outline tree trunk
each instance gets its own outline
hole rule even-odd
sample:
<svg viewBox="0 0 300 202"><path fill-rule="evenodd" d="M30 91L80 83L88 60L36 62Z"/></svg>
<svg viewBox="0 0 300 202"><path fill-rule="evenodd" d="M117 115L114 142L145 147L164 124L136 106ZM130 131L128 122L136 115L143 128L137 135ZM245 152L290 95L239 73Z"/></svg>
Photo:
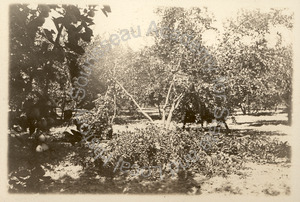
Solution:
<svg viewBox="0 0 300 202"><path fill-rule="evenodd" d="M247 109L248 114L250 114L250 105L249 96L247 93L246 98L246 104L245 108L246 108L245 111ZM246 107L246 106L247 106L248 107Z"/></svg>
<svg viewBox="0 0 300 202"><path fill-rule="evenodd" d="M162 118L163 125L165 125L166 108L169 102L169 98L172 87L174 84L175 79L175 75L174 74L172 81L172 82L168 90L168 92L166 98L165 103L162 109L163 109Z"/></svg>
<svg viewBox="0 0 300 202"><path fill-rule="evenodd" d="M174 84L176 76L176 75L174 72L171 84L168 90L168 92L166 98L165 103L163 107L162 121L164 126L165 126L165 124L166 108L169 102L169 98L171 90ZM179 59L177 66L177 68L175 72L178 71L178 70L180 66L180 64L182 60L182 59L183 58Z"/></svg>
<svg viewBox="0 0 300 202"><path fill-rule="evenodd" d="M162 116L160 108L160 105L158 103L157 108L158 106L159 117L163 117Z"/></svg>
<svg viewBox="0 0 300 202"><path fill-rule="evenodd" d="M173 112L175 109L175 103L172 103L171 109L170 109L167 120L166 125L167 130L169 128L173 113Z"/></svg>
<svg viewBox="0 0 300 202"><path fill-rule="evenodd" d="M291 125L292 123L292 99L290 95L289 98L288 102L286 106L287 106L288 120L288 125Z"/></svg>
<svg viewBox="0 0 300 202"><path fill-rule="evenodd" d="M64 97L62 99L62 103L61 107L62 113L60 118L62 119L60 120L64 120L64 115L65 107L66 93L64 90Z"/></svg>
<svg viewBox="0 0 300 202"><path fill-rule="evenodd" d="M285 96L285 100L282 96L281 99L281 100L285 105L287 110L288 116L288 125L291 125L292 123L292 95L290 94L288 94L286 98Z"/></svg>
<svg viewBox="0 0 300 202"><path fill-rule="evenodd" d="M112 117L110 122L111 122L112 125L116 116L117 111L116 96L116 86L114 82L113 91L114 95L113 93L114 103L114 108L113 117ZM115 74L112 76L115 76L116 70L116 63L114 66L114 70L113 74Z"/></svg>
<svg viewBox="0 0 300 202"><path fill-rule="evenodd" d="M116 96L114 93L114 109L113 116L111 120L111 123L112 125L116 116L117 109L116 100Z"/></svg>
<svg viewBox="0 0 300 202"><path fill-rule="evenodd" d="M292 123L292 108L290 107L287 108L288 114L288 125L291 125Z"/></svg>
<svg viewBox="0 0 300 202"><path fill-rule="evenodd" d="M173 102L171 106L171 108L169 112L166 125L166 129L168 129L170 125L172 117L174 111L178 106L181 101L181 100L183 96L183 94L180 94Z"/></svg>
<svg viewBox="0 0 300 202"><path fill-rule="evenodd" d="M153 121L151 117L146 113L144 112L136 101L130 93L125 89L121 83L116 80L117 79L112 78L122 89L128 97L130 97L133 102L144 116L147 118L153 123Z"/></svg>
<svg viewBox="0 0 300 202"><path fill-rule="evenodd" d="M243 114L246 115L246 108L241 105L240 104L240 109L241 109Z"/></svg>

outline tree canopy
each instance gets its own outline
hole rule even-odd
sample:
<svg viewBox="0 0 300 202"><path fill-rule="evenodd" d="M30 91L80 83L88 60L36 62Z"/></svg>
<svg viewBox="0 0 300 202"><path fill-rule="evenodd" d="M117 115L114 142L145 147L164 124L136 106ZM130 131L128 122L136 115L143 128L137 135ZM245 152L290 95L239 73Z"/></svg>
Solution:
<svg viewBox="0 0 300 202"><path fill-rule="evenodd" d="M10 63L9 80L10 108L20 110L23 102L32 90L38 91L47 96L51 94L57 98L61 97L70 84L71 78L78 76L80 68L78 66L77 61L78 57L84 54L84 48L91 40L93 33L91 26L93 24L94 11L96 11L96 6L91 5L83 8L73 5L41 5L35 6L23 4L12 4L10 8Z"/></svg>

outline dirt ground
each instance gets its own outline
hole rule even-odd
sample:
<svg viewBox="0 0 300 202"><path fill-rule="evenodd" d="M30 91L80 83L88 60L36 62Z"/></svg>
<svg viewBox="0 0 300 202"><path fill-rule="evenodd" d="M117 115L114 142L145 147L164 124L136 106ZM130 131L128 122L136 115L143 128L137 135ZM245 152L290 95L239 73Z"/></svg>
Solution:
<svg viewBox="0 0 300 202"><path fill-rule="evenodd" d="M279 158L278 163L271 164L267 163L257 163L247 162L244 166L237 174L231 174L226 177L215 176L211 178L207 178L196 173L192 180L198 185L188 185L186 181L184 186L189 186L190 191L186 194L202 194L207 195L211 194L230 195L242 195L246 194L255 195L290 195L290 181L291 163L283 162ZM133 183L129 187L124 183L124 179L110 179L99 176L95 173L86 173L81 165L76 165L72 162L67 160L76 152L83 152L72 147L68 147L73 153L69 151L69 155L65 156L62 162L55 166L43 166L45 181L45 188L42 192L79 193L146 193L159 193L179 193L175 190L183 188L178 185L175 185L174 181L152 183L145 180L141 182ZM235 117L237 123L233 123L231 119L227 121L231 130L238 129L253 132L267 132L263 134L280 140L289 142L291 137L291 127L286 125L287 119L287 115L283 113L263 116L251 116L239 115ZM145 119L124 125L113 125L114 132L128 130L145 127ZM51 129L51 133L62 133L65 129L65 127ZM67 148L60 148L61 151L65 151ZM175 123L170 127L176 127ZM156 123L160 124L161 122L157 120ZM46 180L50 180L49 184Z"/></svg>
<svg viewBox="0 0 300 202"><path fill-rule="evenodd" d="M270 165L271 164L265 164L247 163L244 168L239 175L230 174L227 178L219 177L213 177L204 183L201 188L202 194L209 194L214 193L230 195L233 194L242 194L265 195L286 195L290 194L290 164L283 163Z"/></svg>
<svg viewBox="0 0 300 202"><path fill-rule="evenodd" d="M266 164L246 163L245 168L240 175L231 175L227 178L217 177L212 178L203 184L202 189L203 194L217 193L224 194L243 194L266 195L286 195L290 194L290 185L291 181L290 177L291 169L291 163ZM237 124L230 123L228 124L231 129L245 129L264 132L270 132L270 136L284 142L286 141L290 143L291 137L291 127L287 125L283 124L287 119L287 114L282 113L270 116L252 116L244 115L236 116Z"/></svg>
<svg viewBox="0 0 300 202"><path fill-rule="evenodd" d="M227 195L238 194L265 195L290 195L290 181L291 163L281 162L277 164L261 164L249 162L245 164L245 168L238 174L231 174L226 178L217 176L205 181L203 176L196 176L194 179L202 184L201 189L201 194L210 194L214 193ZM290 143L291 139L291 127L287 125L287 114L283 113L279 113L274 115L254 116L246 115L239 115L235 116L236 124L230 119L227 121L229 128L233 130L237 129L242 130L247 130L259 132L267 132L271 138L275 138L281 141ZM120 125L115 125L114 128L115 131L131 130L135 128L141 128L146 126L140 122L127 125L128 126ZM172 123L171 129L181 125ZM158 120L154 123L161 124ZM197 192L195 188L195 193Z"/></svg>

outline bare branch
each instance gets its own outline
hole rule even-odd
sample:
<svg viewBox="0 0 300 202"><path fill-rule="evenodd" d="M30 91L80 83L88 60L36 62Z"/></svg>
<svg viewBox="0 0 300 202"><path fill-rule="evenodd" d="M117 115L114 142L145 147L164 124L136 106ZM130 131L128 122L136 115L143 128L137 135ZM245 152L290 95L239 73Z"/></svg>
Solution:
<svg viewBox="0 0 300 202"><path fill-rule="evenodd" d="M168 90L168 92L166 98L165 103L162 109L163 109L163 113L162 118L163 124L165 124L165 114L166 108L168 105L170 95L172 87L173 87L175 83L176 73L177 72L178 72L180 65L182 59L180 59L177 66L176 70L173 75L173 78L171 82L172 82ZM175 88L174 89L175 91Z"/></svg>
<svg viewBox="0 0 300 202"><path fill-rule="evenodd" d="M127 96L131 98L131 99L138 108L142 114L146 117L153 123L153 121L151 117L146 113L144 112L136 101L130 93L125 89L121 83L114 78L112 78L122 89L125 93L126 95L127 93Z"/></svg>

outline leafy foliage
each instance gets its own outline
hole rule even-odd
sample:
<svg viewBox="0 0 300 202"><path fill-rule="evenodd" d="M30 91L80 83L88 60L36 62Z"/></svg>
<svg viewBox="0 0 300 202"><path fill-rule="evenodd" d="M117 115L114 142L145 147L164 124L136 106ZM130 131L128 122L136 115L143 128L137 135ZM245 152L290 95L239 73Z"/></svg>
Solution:
<svg viewBox="0 0 300 202"><path fill-rule="evenodd" d="M135 169L155 166L159 166L162 170L162 176L167 178L173 176L177 171L179 176L183 173L198 173L209 177L217 175L225 176L231 173L236 173L243 165L247 161L275 163L280 159L290 160L290 147L286 142L284 143L270 138L262 137L257 135L240 137L232 136L224 136L221 134L217 137L210 136L199 130L182 131L182 130L173 131L162 129L151 125L144 129L136 129L133 131L124 132L117 134L117 138L112 139L106 143L106 149L102 156L110 157L109 163L104 166L107 168L114 169L119 164L120 158L132 165L136 165L128 169L124 169L129 177L130 173L136 173ZM150 178L154 180L160 177L159 173L157 169L152 169ZM103 165L103 160L98 157L98 165ZM116 173L125 174L119 171ZM93 149L97 151L97 146Z"/></svg>
<svg viewBox="0 0 300 202"><path fill-rule="evenodd" d="M90 42L93 35L90 26L94 24L92 19L89 13L95 11L95 6L90 6L84 9L73 5L39 5L35 7L30 5L20 4L15 4L10 6L10 69L9 73L10 77L10 107L16 109L21 109L22 102L32 90L37 90L41 91L45 94L59 90L62 96L69 86L71 78L79 75L79 69L77 63L77 58L84 53L83 47ZM60 96L52 93L55 99ZM51 23L51 26L46 25Z"/></svg>
<svg viewBox="0 0 300 202"><path fill-rule="evenodd" d="M226 84L229 88L226 92L228 99L228 107L240 107L244 114L254 110L265 108L270 109L279 104L284 104L290 113L291 102L292 60L292 51L291 46L288 41L283 42L283 35L291 32L293 25L293 14L286 13L284 9L280 10L273 9L265 13L258 10L251 11L241 10L236 19L229 19L224 27L225 31L224 35L220 40L220 45L216 47L218 60L221 72L226 78ZM282 82L277 81L279 77Z"/></svg>

